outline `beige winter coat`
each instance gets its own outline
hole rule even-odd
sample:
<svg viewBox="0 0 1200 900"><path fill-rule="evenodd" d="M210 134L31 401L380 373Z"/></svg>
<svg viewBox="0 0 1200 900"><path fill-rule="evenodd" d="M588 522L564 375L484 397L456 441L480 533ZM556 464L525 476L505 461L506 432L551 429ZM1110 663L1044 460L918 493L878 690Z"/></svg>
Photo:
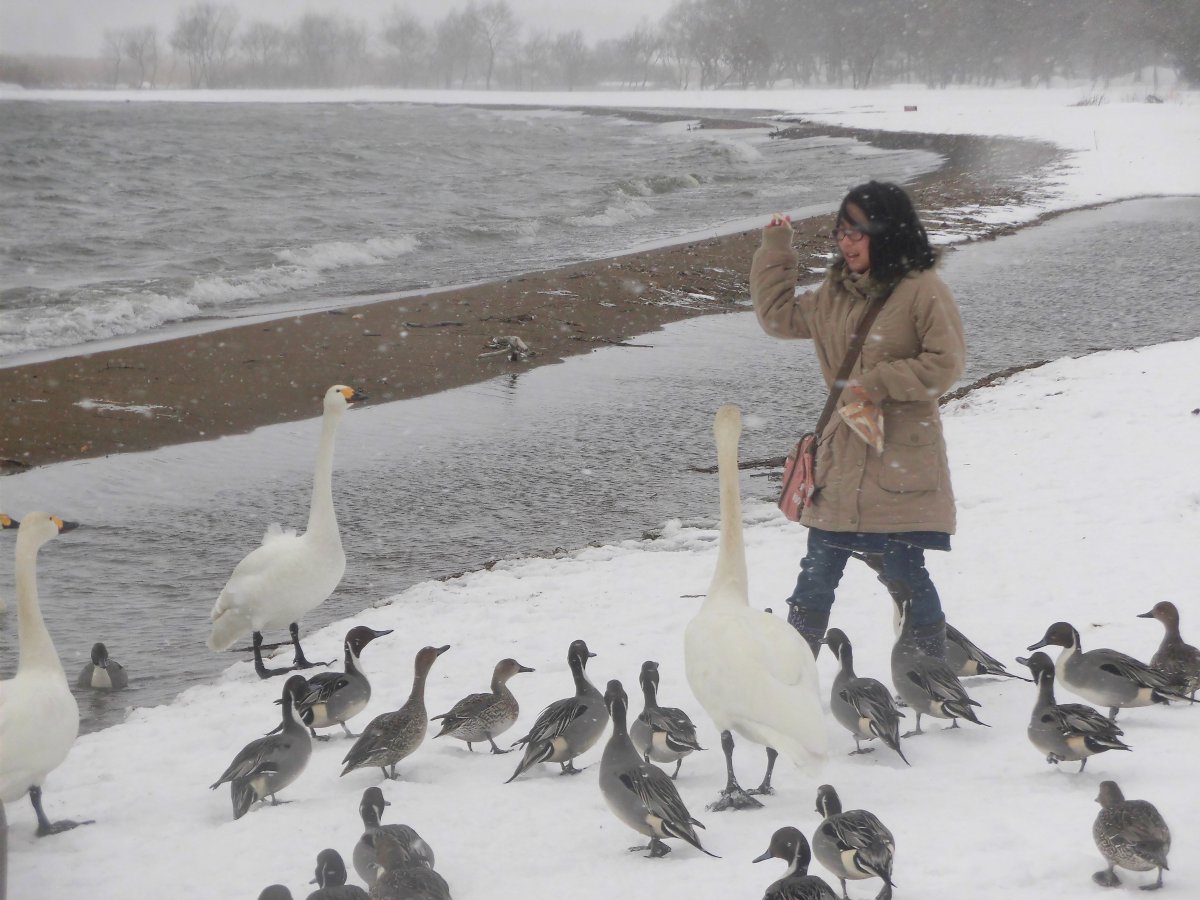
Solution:
<svg viewBox="0 0 1200 900"><path fill-rule="evenodd" d="M885 443L882 455L867 446L835 412L819 440L815 476L818 494L802 516L802 524L827 530L878 533L955 530L955 507L937 399L959 379L964 369L965 347L961 317L949 289L932 270L911 272L899 282L878 315L851 376L859 381L884 412ZM791 246L792 228L785 225L766 228L751 267L751 294L758 319L766 332L780 338L812 338L827 387L831 384L844 359L854 327L861 320L872 292L880 290L867 276L854 281L840 261L832 267L824 282L814 290L796 294L797 255ZM839 406L853 398L850 394L839 399Z"/></svg>

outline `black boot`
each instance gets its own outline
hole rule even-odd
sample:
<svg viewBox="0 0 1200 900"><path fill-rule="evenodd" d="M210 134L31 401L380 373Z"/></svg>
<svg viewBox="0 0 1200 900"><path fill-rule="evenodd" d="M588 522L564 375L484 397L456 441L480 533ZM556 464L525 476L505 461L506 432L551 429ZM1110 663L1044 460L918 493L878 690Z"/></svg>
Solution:
<svg viewBox="0 0 1200 900"><path fill-rule="evenodd" d="M826 632L831 611L814 609L796 604L790 602L789 607L788 621L800 634L808 644L815 658L818 654Z"/></svg>
<svg viewBox="0 0 1200 900"><path fill-rule="evenodd" d="M943 616L938 622L922 625L912 625L912 637L915 644L925 655L939 659L945 660L946 624L945 618Z"/></svg>

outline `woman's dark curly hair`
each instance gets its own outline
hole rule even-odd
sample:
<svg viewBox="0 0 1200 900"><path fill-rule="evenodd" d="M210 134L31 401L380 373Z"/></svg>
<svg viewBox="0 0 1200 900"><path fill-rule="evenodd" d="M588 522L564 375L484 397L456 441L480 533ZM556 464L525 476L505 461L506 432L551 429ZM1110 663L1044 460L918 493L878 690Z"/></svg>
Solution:
<svg viewBox="0 0 1200 900"><path fill-rule="evenodd" d="M910 271L930 269L936 263L936 254L929 242L928 236L907 193L899 186L892 183L871 181L851 189L842 202L837 215L838 226L861 227L869 236L870 273L873 279L882 282L896 281ZM847 214L847 206L854 204L867 218L867 222L856 222Z"/></svg>

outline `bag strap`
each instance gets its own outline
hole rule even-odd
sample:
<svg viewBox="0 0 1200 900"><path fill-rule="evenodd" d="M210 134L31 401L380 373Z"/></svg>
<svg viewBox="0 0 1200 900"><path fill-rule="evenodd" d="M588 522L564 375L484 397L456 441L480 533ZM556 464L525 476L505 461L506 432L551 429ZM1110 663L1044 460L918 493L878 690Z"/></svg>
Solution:
<svg viewBox="0 0 1200 900"><path fill-rule="evenodd" d="M834 379L833 384L814 431L818 442L833 413L838 399L865 343L866 338L879 312L892 293L894 286L881 297L870 304L859 324L851 336L845 357Z"/></svg>

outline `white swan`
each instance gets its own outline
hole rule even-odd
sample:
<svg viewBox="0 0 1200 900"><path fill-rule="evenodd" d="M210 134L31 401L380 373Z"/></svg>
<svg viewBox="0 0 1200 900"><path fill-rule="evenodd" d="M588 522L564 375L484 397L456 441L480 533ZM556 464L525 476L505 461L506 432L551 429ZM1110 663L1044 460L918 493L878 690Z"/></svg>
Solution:
<svg viewBox="0 0 1200 900"><path fill-rule="evenodd" d="M761 806L749 793L771 793L770 779L777 752L785 753L798 767L813 768L827 753L827 736L820 699L818 677L813 654L799 633L779 617L750 607L737 464L742 415L736 406L726 404L717 412L714 431L717 443L721 522L718 560L706 600L685 630L685 671L691 690L718 727L727 764L728 781L720 799L708 808L716 810ZM768 768L761 787L748 793L737 784L732 765L733 732L767 748Z"/></svg>
<svg viewBox="0 0 1200 900"><path fill-rule="evenodd" d="M345 560L332 498L332 469L335 433L340 419L351 404L367 399L365 395L347 386L335 385L324 394L324 410L307 529L301 536L272 524L265 533L262 545L251 552L237 566L217 600L210 616L214 626L207 643L211 650L226 650L248 632L253 632L255 669L262 678L312 666L304 656L298 637L298 620L317 606L335 589L344 574ZM266 670L261 655L263 629L289 627L295 653L294 666L284 669Z"/></svg>
<svg viewBox="0 0 1200 900"><path fill-rule="evenodd" d="M20 655L17 672L12 678L0 682L0 802L11 802L28 793L38 819L38 836L56 833L87 823L70 821L50 822L41 805L41 785L48 774L63 762L78 733L79 712L62 666L42 616L38 598L36 568L38 551L48 540L76 526L43 512L30 512L19 528L15 553L15 575Z"/></svg>

